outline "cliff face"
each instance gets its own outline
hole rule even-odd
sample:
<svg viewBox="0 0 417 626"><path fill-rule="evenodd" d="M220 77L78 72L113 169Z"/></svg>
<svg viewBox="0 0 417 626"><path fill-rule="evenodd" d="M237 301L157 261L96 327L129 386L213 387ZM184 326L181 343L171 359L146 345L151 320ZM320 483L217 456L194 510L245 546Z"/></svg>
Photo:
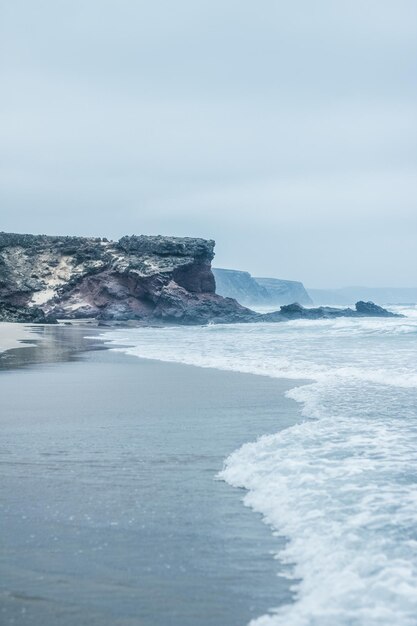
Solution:
<svg viewBox="0 0 417 626"><path fill-rule="evenodd" d="M189 324L248 322L254 321L277 322L292 319L314 319L344 316L391 316L394 315L370 303L358 303L355 311L328 308L304 309L299 303L281 307L280 311L262 315L242 306L233 298L225 298L215 293L215 281L211 268L214 251L214 242L203 239L137 236L124 237L116 242L98 238L37 236L0 233L0 321L33 322L52 322L58 319L96 318L100 320L139 320L149 323L162 322ZM216 277L221 272L229 272L229 283L236 289L232 293L242 299L241 294L252 288L250 298L258 297L257 303L271 296L267 285L259 285L248 273L223 270L216 270ZM291 291L290 300L294 297L300 302L300 292ZM274 280L274 284L291 282Z"/></svg>
<svg viewBox="0 0 417 626"><path fill-rule="evenodd" d="M0 233L0 319L12 319L16 321L42 321L55 319L94 318L102 320L160 320L183 323L231 322L249 320L254 314L233 300L223 298L215 293L215 282L210 266L214 255L214 241L190 238L127 236L116 242L98 238L40 236Z"/></svg>
<svg viewBox="0 0 417 626"><path fill-rule="evenodd" d="M307 292L302 282L285 280L273 278L254 278L268 293L269 303L272 305L284 305L296 302L303 305L311 305L313 302Z"/></svg>
<svg viewBox="0 0 417 626"><path fill-rule="evenodd" d="M304 305L311 305L312 301L302 283L300 282L271 278L254 278L247 272L218 268L213 268L213 272L216 280L217 292L221 295L234 298L242 304L249 306L278 306L297 302Z"/></svg>
<svg viewBox="0 0 417 626"><path fill-rule="evenodd" d="M242 271L218 268L213 268L213 272L216 282L216 292L225 297L230 297L235 299L242 304L247 306L262 305L268 304L268 291L263 287L252 277L250 273Z"/></svg>

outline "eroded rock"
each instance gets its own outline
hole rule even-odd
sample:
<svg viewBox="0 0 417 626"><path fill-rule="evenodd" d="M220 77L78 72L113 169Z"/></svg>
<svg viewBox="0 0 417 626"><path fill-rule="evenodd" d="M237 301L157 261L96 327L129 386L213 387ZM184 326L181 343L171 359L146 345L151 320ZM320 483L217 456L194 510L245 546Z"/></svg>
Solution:
<svg viewBox="0 0 417 626"><path fill-rule="evenodd" d="M253 318L257 315L231 299L225 299L215 293L215 283L211 268L214 251L214 241L194 238L126 236L115 242L97 238L40 236L0 233L0 302L4 305L4 319L14 319L21 311L21 317L37 316L45 320L91 318L102 320L139 320L144 321L161 320L179 323L197 323L243 321Z"/></svg>

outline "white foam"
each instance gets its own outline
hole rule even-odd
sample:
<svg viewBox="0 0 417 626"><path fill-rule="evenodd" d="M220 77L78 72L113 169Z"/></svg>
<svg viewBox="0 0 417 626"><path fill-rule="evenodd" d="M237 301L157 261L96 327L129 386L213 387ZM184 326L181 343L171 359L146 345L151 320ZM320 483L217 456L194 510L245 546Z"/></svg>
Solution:
<svg viewBox="0 0 417 626"><path fill-rule="evenodd" d="M338 626L351 624L367 626L416 624L417 608L417 562L414 542L417 505L417 488L410 478L414 476L417 460L417 436L404 423L400 426L380 420L370 424L361 419L343 418L324 417L318 422L308 421L243 447L228 458L221 476L232 485L249 489L243 502L264 515L266 522L290 539L287 548L280 556L288 563L294 563L294 575L302 581L296 586L298 601L293 605L284 607L274 616L253 621L257 626L268 624Z"/></svg>
<svg viewBox="0 0 417 626"><path fill-rule="evenodd" d="M303 414L310 419L278 433L245 445L229 457L220 476L230 484L247 489L244 504L263 514L266 522L289 540L280 558L293 567L296 602L268 613L251 623L258 626L416 626L417 619L417 308L412 308L405 319L347 319L291 322L283 324L264 324L116 331L109 336L123 351L137 356L272 376L313 380L310 384L293 388L288 395L302 404Z"/></svg>

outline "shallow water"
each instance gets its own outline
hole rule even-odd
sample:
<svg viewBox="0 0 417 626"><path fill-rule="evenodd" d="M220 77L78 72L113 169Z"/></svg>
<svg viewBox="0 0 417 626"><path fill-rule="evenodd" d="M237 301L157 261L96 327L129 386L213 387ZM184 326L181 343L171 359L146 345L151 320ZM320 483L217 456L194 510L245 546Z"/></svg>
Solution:
<svg viewBox="0 0 417 626"><path fill-rule="evenodd" d="M399 309L408 316L402 319L346 319L172 329L119 331L108 337L124 345L121 349L131 355L293 379L310 378L313 382L290 391L288 395L302 404L305 421L278 433L243 446L228 458L220 477L232 485L246 488L245 504L260 512L277 533L290 539L278 555L293 571L296 602L279 608L275 614L266 612L252 622L258 626L415 626L417 622L417 313L416 307Z"/></svg>
<svg viewBox="0 0 417 626"><path fill-rule="evenodd" d="M289 384L264 378L138 360L106 351L80 354L82 330L49 328L41 352L27 348L14 353L13 366L21 369L0 372L1 422L1 496L0 620L2 624L49 626L109 625L184 626L239 626L272 607L292 600L287 579L276 576L277 565L271 555L283 544L250 510L241 508L241 494L215 478L226 456L245 441L295 422L298 405L282 397ZM66 357L52 340L55 333ZM77 340L71 350L71 336ZM43 361L34 367L35 359Z"/></svg>

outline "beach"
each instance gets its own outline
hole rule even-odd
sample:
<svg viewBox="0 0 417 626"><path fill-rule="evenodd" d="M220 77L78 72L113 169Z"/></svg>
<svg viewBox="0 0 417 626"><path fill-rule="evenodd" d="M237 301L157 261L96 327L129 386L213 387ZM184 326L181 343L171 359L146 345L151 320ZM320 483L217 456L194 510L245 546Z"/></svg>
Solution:
<svg viewBox="0 0 417 626"><path fill-rule="evenodd" d="M221 477L230 486L240 489L246 505L287 542L277 550L277 572L284 561L289 566L295 601L281 605L276 613L266 611L249 626L393 626L416 626L417 605L416 588L417 556L415 537L415 521L417 513L416 469L417 465L417 307L396 307L401 316L390 319L366 318L360 319L298 320L281 324L235 324L186 327L121 329L106 333L105 343L135 358L161 359L167 362L259 375L258 384L267 376L277 380L292 379L291 389L285 394L299 403L303 420L287 428L267 429L274 434L256 439L257 432L227 457Z"/></svg>
<svg viewBox="0 0 417 626"><path fill-rule="evenodd" d="M1 553L0 570L1 586L0 607L2 624L45 626L99 625L184 626L239 626L291 600L290 581L285 578L285 566L271 556L284 546L284 538L274 536L259 516L241 504L244 492L216 479L226 457L245 443L267 433L274 433L300 420L298 405L283 395L295 381L143 359L107 350L97 337L98 329L61 326L39 327L36 335L19 335L39 345L30 347L16 348L0 354L0 378L2 446Z"/></svg>
<svg viewBox="0 0 417 626"><path fill-rule="evenodd" d="M25 324L12 323L0 322L0 353L14 348L21 347L23 342L29 342L33 337L33 335Z"/></svg>

